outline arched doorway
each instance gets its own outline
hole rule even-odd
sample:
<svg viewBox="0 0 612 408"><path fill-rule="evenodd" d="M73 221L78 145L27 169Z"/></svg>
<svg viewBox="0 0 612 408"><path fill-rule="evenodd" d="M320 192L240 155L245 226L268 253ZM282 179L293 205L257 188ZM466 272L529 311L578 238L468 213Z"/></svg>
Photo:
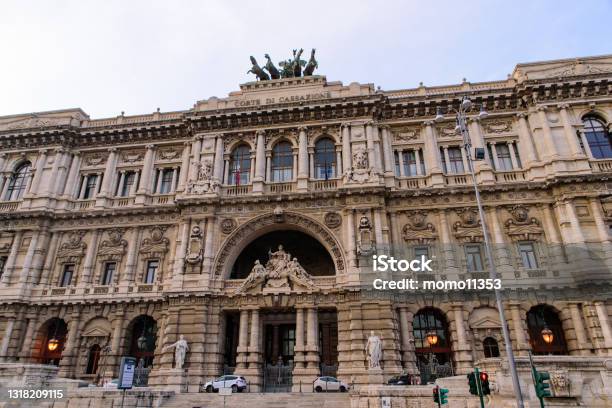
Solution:
<svg viewBox="0 0 612 408"><path fill-rule="evenodd" d="M333 276L335 273L334 263L326 248L317 240L309 235L299 231L293 230L280 230L267 233L255 239L246 246L241 252L234 263L230 275L230 279L243 279L247 277L252 269L256 260L259 260L262 265L265 265L268 260L269 251L276 251L279 245L283 245L285 251L293 257L297 258L301 266L312 276Z"/></svg>
<svg viewBox="0 0 612 408"><path fill-rule="evenodd" d="M451 343L447 322L445 317L440 310L433 308L426 308L421 310L414 316L413 325L413 331L415 350L418 365L421 376L421 383L425 384L437 378L451 376L453 375Z"/></svg>
<svg viewBox="0 0 612 408"><path fill-rule="evenodd" d="M527 314L527 322L530 339L530 344L534 355L545 355L549 354L558 355L567 355L568 351L562 324L555 309L548 305L539 305L531 308ZM552 331L552 342L548 344L545 340L542 331L546 329Z"/></svg>
<svg viewBox="0 0 612 408"><path fill-rule="evenodd" d="M61 359L66 340L68 329L66 322L62 319L58 318L53 318L42 327L42 342L40 345L40 360L42 364L46 364L58 366Z"/></svg>
<svg viewBox="0 0 612 408"><path fill-rule="evenodd" d="M157 323L152 317L145 315L141 315L132 322L128 337L129 351L129 356L136 358L138 367L150 368L153 363L157 337Z"/></svg>
<svg viewBox="0 0 612 408"><path fill-rule="evenodd" d="M101 348L98 344L95 344L89 348L88 355L87 364L85 374L95 374L97 373L100 356Z"/></svg>

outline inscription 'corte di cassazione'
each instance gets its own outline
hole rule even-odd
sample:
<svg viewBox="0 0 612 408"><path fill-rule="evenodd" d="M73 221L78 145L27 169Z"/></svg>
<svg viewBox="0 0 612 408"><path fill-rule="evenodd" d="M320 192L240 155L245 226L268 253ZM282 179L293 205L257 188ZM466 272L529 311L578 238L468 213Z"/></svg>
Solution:
<svg viewBox="0 0 612 408"><path fill-rule="evenodd" d="M252 99L240 101L236 101L235 104L236 107L241 107L256 106L272 104L277 103L284 103L306 101L316 100L327 99L331 98L331 92L319 92L316 93L301 95L281 96L277 98L273 97L264 98L260 99Z"/></svg>

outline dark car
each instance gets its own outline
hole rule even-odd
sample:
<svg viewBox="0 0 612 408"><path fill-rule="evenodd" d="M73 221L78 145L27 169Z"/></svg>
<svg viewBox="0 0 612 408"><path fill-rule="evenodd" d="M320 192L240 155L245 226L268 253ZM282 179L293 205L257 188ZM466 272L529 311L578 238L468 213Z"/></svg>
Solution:
<svg viewBox="0 0 612 408"><path fill-rule="evenodd" d="M388 382L389 385L409 385L410 383L410 376L408 375L399 375L401 376L392 377Z"/></svg>

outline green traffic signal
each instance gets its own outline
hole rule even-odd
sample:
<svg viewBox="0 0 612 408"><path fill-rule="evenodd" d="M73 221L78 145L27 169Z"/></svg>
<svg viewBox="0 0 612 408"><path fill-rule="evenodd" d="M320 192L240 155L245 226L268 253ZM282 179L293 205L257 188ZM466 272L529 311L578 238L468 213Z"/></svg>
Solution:
<svg viewBox="0 0 612 408"><path fill-rule="evenodd" d="M550 374L544 371L540 372L536 371L535 374L535 382L536 394L539 399L552 396L550 389L550 384L546 381L550 381Z"/></svg>
<svg viewBox="0 0 612 408"><path fill-rule="evenodd" d="M474 372L470 372L472 373L467 374L468 381L470 394L475 395L479 395L476 380L476 376Z"/></svg>
<svg viewBox="0 0 612 408"><path fill-rule="evenodd" d="M440 388L439 391L439 400L441 404L447 404L448 402L448 394L449 390L448 389Z"/></svg>

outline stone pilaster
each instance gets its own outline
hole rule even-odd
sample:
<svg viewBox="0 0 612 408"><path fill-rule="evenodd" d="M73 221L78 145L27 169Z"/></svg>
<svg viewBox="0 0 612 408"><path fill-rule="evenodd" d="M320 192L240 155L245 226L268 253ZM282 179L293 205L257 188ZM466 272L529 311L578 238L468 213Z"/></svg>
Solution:
<svg viewBox="0 0 612 408"><path fill-rule="evenodd" d="M419 372L417 365L414 343L413 330L413 322L414 314L409 311L407 307L399 307L400 329L402 360L403 370L410 374L418 374Z"/></svg>
<svg viewBox="0 0 612 408"><path fill-rule="evenodd" d="M470 344L468 343L464 312L462 304L456 303L452 305L454 327L454 331L450 337L456 339L456 347L453 351L456 365L456 374L466 374L472 370L472 350Z"/></svg>

